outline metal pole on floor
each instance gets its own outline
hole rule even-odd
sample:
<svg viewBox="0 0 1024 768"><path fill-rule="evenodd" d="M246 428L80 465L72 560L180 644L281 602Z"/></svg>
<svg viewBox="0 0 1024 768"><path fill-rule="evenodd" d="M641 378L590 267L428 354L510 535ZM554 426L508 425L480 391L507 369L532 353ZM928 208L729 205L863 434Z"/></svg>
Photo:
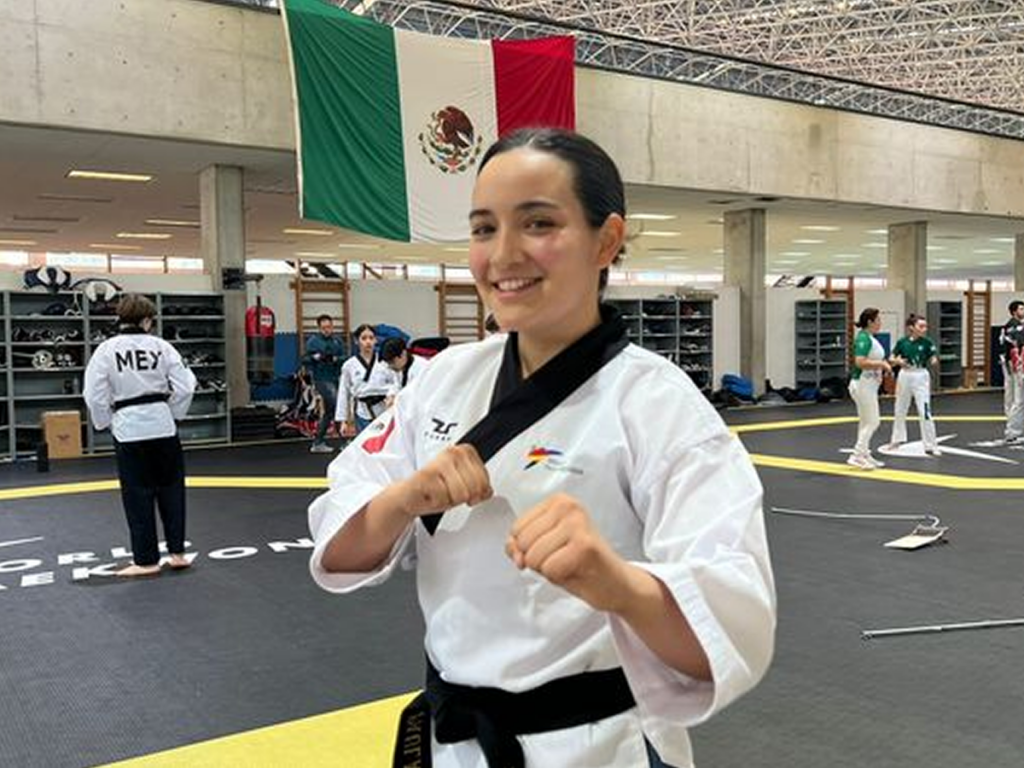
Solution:
<svg viewBox="0 0 1024 768"><path fill-rule="evenodd" d="M945 624L925 625L862 631L861 636L864 640L896 636L965 630L984 629L1005 627L1024 626L1024 618L1017 619L985 620Z"/></svg>

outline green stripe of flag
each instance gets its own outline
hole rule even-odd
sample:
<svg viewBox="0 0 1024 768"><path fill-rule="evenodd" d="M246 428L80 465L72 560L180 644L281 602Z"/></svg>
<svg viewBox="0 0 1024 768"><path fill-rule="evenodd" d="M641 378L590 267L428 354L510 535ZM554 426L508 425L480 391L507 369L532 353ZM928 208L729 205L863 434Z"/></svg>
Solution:
<svg viewBox="0 0 1024 768"><path fill-rule="evenodd" d="M389 239L407 241L410 237L403 151L400 102L393 30L315 0L287 0L285 11L296 88L304 218L328 222Z"/></svg>

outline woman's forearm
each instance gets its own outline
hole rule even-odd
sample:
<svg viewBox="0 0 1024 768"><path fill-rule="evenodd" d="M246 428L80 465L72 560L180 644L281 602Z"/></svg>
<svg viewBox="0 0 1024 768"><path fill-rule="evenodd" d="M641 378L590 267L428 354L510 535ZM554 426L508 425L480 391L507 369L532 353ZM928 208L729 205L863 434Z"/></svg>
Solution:
<svg viewBox="0 0 1024 768"><path fill-rule="evenodd" d="M391 551L395 543L415 518L406 512L402 493L397 483L386 488L369 502L334 535L325 550L321 560L323 568L329 572L363 573L375 570L385 559Z"/></svg>
<svg viewBox="0 0 1024 768"><path fill-rule="evenodd" d="M693 678L707 681L712 679L710 664L700 643L669 589L664 583L649 572L629 563L627 570L627 580L626 598L615 614L624 620L650 649L668 666Z"/></svg>

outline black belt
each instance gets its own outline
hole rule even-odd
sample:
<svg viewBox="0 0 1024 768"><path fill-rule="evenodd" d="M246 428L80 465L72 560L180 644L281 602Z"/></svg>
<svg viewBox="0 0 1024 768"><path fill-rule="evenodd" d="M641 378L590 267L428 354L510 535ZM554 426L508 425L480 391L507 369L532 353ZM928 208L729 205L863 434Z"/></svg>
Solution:
<svg viewBox="0 0 1024 768"><path fill-rule="evenodd" d="M167 402L170 397L170 393L150 393L115 401L112 408L115 412L123 408L131 406L162 402Z"/></svg>
<svg viewBox="0 0 1024 768"><path fill-rule="evenodd" d="M371 408L385 401L387 397L386 395L371 395L359 397L356 399Z"/></svg>
<svg viewBox="0 0 1024 768"><path fill-rule="evenodd" d="M551 681L529 691L514 693L495 688L465 686L446 682L428 660L425 691L406 707L401 714L393 759L393 768L415 767L431 768L430 723L432 717L438 743L453 743L475 738L479 743L490 768L524 768L525 757L516 735L552 731L595 722L626 711L636 705L622 668L582 673Z"/></svg>

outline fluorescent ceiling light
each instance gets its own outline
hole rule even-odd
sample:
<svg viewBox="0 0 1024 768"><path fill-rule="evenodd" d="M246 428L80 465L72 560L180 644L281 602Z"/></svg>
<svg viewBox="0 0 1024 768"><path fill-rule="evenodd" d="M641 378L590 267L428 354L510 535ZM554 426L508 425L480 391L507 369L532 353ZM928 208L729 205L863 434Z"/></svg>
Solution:
<svg viewBox="0 0 1024 768"><path fill-rule="evenodd" d="M135 246L123 244L111 244L96 243L87 245L90 248L109 250L142 250L142 246Z"/></svg>
<svg viewBox="0 0 1024 768"><path fill-rule="evenodd" d="M636 213L627 215L627 219L642 221L666 221L676 219L678 216L672 215L645 213Z"/></svg>
<svg viewBox="0 0 1024 768"><path fill-rule="evenodd" d="M41 200L71 202L91 203L108 204L113 202L113 198L82 195L65 194L57 193L41 193L36 197Z"/></svg>
<svg viewBox="0 0 1024 768"><path fill-rule="evenodd" d="M832 258L837 259L858 259L862 258L862 254L848 253L836 253L838 254L833 254Z"/></svg>
<svg viewBox="0 0 1024 768"><path fill-rule="evenodd" d="M1010 237L996 237L994 238L989 238L990 242L999 243L1014 243L1016 238Z"/></svg>
<svg viewBox="0 0 1024 768"><path fill-rule="evenodd" d="M786 251L780 253L779 256L790 257L803 257L810 256L812 252L800 251Z"/></svg>
<svg viewBox="0 0 1024 768"><path fill-rule="evenodd" d="M377 250L381 248L381 245L370 244L348 243L343 243L336 246L340 249L367 250Z"/></svg>
<svg viewBox="0 0 1024 768"><path fill-rule="evenodd" d="M981 266L1002 266L1007 265L1007 262L998 260L990 260L986 261L979 262Z"/></svg>
<svg viewBox="0 0 1024 768"><path fill-rule="evenodd" d="M927 245L926 248L927 251L942 251L946 250L946 246L934 245Z"/></svg>
<svg viewBox="0 0 1024 768"><path fill-rule="evenodd" d="M801 229L809 231L830 232L839 231L841 228L837 226L823 225L802 225Z"/></svg>
<svg viewBox="0 0 1024 768"><path fill-rule="evenodd" d="M281 231L286 234L312 235L317 236L330 236L335 233L331 230L304 228L285 228Z"/></svg>
<svg viewBox="0 0 1024 768"><path fill-rule="evenodd" d="M797 260L775 260L772 265L795 265L801 263Z"/></svg>
<svg viewBox="0 0 1024 768"><path fill-rule="evenodd" d="M656 237L674 237L681 236L683 233L679 231L665 231L651 230L639 233L643 236Z"/></svg>
<svg viewBox="0 0 1024 768"><path fill-rule="evenodd" d="M460 253L469 253L469 247L445 247L443 250L447 252Z"/></svg>
<svg viewBox="0 0 1024 768"><path fill-rule="evenodd" d="M959 263L957 259L941 258L943 259L934 259L932 263L939 264L955 264Z"/></svg>
<svg viewBox="0 0 1024 768"><path fill-rule="evenodd" d="M294 256L304 257L331 258L335 258L336 254L328 252L321 252L303 251L295 252Z"/></svg>
<svg viewBox="0 0 1024 768"><path fill-rule="evenodd" d="M888 244L883 242L870 242L868 243L864 243L860 246L864 248L880 249L884 249L888 248Z"/></svg>
<svg viewBox="0 0 1024 768"><path fill-rule="evenodd" d="M199 221L155 218L144 220L144 224L152 226L174 227L197 228L201 227Z"/></svg>
<svg viewBox="0 0 1024 768"><path fill-rule="evenodd" d="M661 261L682 261L687 260L688 257L684 256L656 256L655 259Z"/></svg>
<svg viewBox="0 0 1024 768"><path fill-rule="evenodd" d="M74 169L67 173L67 178L131 182L150 182L154 177L148 174L130 173L99 171Z"/></svg>
<svg viewBox="0 0 1024 768"><path fill-rule="evenodd" d="M792 242L795 244L822 244L826 242L825 240L817 239L794 239Z"/></svg>
<svg viewBox="0 0 1024 768"><path fill-rule="evenodd" d="M15 221L20 221L58 223L76 223L81 221L81 217L73 216L60 216L42 215L38 216L15 214L11 217Z"/></svg>
<svg viewBox="0 0 1024 768"><path fill-rule="evenodd" d="M170 239L173 235L166 233L146 233L119 232L115 236L120 239L162 240Z"/></svg>
<svg viewBox="0 0 1024 768"><path fill-rule="evenodd" d="M0 245L21 246L32 246L37 245L37 241L33 240L14 240L0 239Z"/></svg>
<svg viewBox="0 0 1024 768"><path fill-rule="evenodd" d="M1002 252L997 249L982 248L980 249L974 249L973 252L975 254L981 255L994 254L998 254Z"/></svg>
<svg viewBox="0 0 1024 768"><path fill-rule="evenodd" d="M882 229L875 229L865 230L866 234L879 235L888 235L888 231L887 227Z"/></svg>

